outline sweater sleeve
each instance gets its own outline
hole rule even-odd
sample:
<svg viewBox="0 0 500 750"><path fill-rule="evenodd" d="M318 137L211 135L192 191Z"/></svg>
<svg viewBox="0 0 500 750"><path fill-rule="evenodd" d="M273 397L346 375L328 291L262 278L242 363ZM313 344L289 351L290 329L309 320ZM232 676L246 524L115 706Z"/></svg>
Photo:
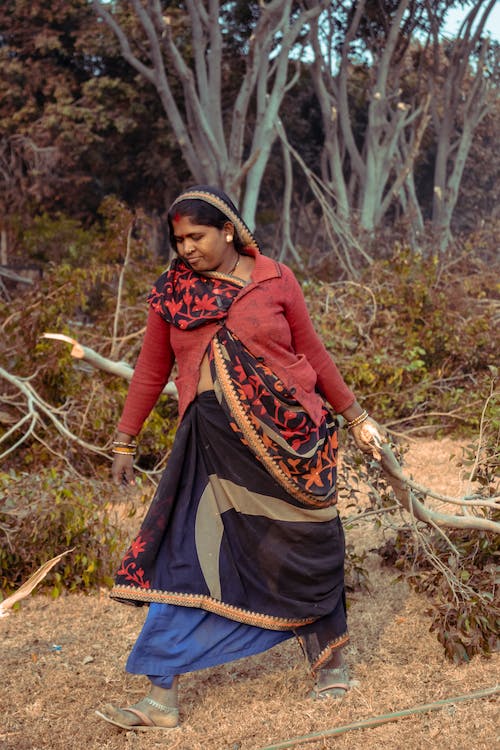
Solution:
<svg viewBox="0 0 500 750"><path fill-rule="evenodd" d="M147 321L147 325L143 343L133 374L121 417L117 427L119 431L131 435L138 435L146 419L152 410L169 378L174 362L174 355L170 340L170 327L168 323L150 308Z"/></svg>
<svg viewBox="0 0 500 750"><path fill-rule="evenodd" d="M337 413L341 413L354 403L356 398L345 382L340 372L316 331L310 317L302 290L299 283L290 269L282 265L282 269L287 291L286 298L286 315L292 334L294 348L296 353L305 355L307 359L317 374L317 384L321 393Z"/></svg>

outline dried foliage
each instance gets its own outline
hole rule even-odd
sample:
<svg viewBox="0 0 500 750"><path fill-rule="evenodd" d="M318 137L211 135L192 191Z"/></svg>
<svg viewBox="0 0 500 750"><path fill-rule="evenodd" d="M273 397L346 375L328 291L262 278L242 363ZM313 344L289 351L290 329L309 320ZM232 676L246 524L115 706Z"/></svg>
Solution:
<svg viewBox="0 0 500 750"><path fill-rule="evenodd" d="M498 595L498 557L500 553L500 536L482 530L473 534L464 530L451 530L447 538L437 532L430 534L423 545L422 539L409 528L404 528L398 532L395 540L390 540L380 549L380 553L386 562L405 572L408 580L416 591L425 593L429 601L428 613L432 618L431 630L434 630L448 657L456 663L467 661L476 654L488 655L500 649L500 610ZM499 520L500 514L496 513L491 516Z"/></svg>
<svg viewBox="0 0 500 750"><path fill-rule="evenodd" d="M13 290L12 300L0 301L2 366L19 380L29 393L22 393L15 384L2 380L2 406L0 410L0 442L2 450L8 450L24 437L24 441L9 457L9 466L22 471L35 466L57 465L92 477L107 472L109 463L99 452L106 452L127 390L127 382L102 373L96 378L92 369L72 359L67 346L42 340L44 331L56 331L81 338L101 355L126 360L133 365L139 350L147 313L145 299L152 281L161 268L147 248L148 225L111 200L102 205L103 230L75 233L73 251L60 263L58 238L67 245L67 224L58 218L51 223L46 218L45 231L39 235L38 253L43 253L46 264L43 277L37 286L28 290L21 286ZM163 426L157 412L151 420L146 441L142 443L142 454L150 453L154 443L156 452L163 455L171 440L171 433ZM124 267L126 239L132 225L134 229L130 262ZM160 405L159 415L173 414L173 407ZM122 281L121 307L117 310L118 290ZM47 405L55 419L39 406ZM146 461L147 469L151 464L150 456ZM89 451L89 446L95 446L95 452ZM31 420L22 422L29 414Z"/></svg>
<svg viewBox="0 0 500 750"><path fill-rule="evenodd" d="M426 434L448 428L463 428L469 432L478 428L482 404L488 395L492 375L491 368L496 365L500 341L498 333L499 297L497 269L494 263L485 261L468 246L456 258L440 259L435 256L416 256L406 247L396 246L386 260L377 261L366 270L359 282L343 281L320 282L308 280L304 283L315 325L348 380L362 396L363 404L389 428ZM333 275L333 270L323 269L323 277Z"/></svg>
<svg viewBox="0 0 500 750"><path fill-rule="evenodd" d="M49 575L42 586L50 589L52 596L58 596L63 590L88 592L102 585L111 584L119 553L126 544L119 519L111 504L102 498L102 485L89 480L77 481L73 476L49 468L33 474L9 472L0 474L0 492L3 498L0 514L0 531L3 539L0 548L0 589L7 594L17 588L39 567L50 558L68 549L74 548Z"/></svg>
<svg viewBox="0 0 500 750"><path fill-rule="evenodd" d="M486 531L477 531L472 534L469 530L453 529L446 535L438 530L417 528L412 524L406 524L378 550L385 562L404 572L410 583L417 591L425 593L430 601L429 613L432 618L431 630L434 630L448 657L455 662L467 661L476 654L488 655L500 649L500 607L498 571L498 561L500 554L500 535ZM493 393L483 413L479 444L469 445L463 450L462 465L470 471L470 479L481 487L481 494L486 498L499 495L500 417L497 399ZM500 521L500 511L491 508L488 516L493 520Z"/></svg>

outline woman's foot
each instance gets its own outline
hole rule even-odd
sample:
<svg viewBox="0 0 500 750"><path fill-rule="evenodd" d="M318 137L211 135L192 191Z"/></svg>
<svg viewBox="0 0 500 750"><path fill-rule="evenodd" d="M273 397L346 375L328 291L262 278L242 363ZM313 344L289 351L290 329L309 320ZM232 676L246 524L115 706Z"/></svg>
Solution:
<svg viewBox="0 0 500 750"><path fill-rule="evenodd" d="M100 710L96 711L97 716L122 729L141 731L171 729L177 726L179 714L177 703L177 677L171 689L165 689L153 686L149 695L134 705L126 708L120 708L108 703Z"/></svg>
<svg viewBox="0 0 500 750"><path fill-rule="evenodd" d="M331 668L320 668L316 674L316 679L310 697L314 699L337 698L343 698L350 687L349 673L347 665Z"/></svg>
<svg viewBox="0 0 500 750"><path fill-rule="evenodd" d="M335 698L343 698L349 689L353 684L349 677L349 671L341 648L333 652L329 660L319 669L315 673L315 683L309 697L314 699Z"/></svg>

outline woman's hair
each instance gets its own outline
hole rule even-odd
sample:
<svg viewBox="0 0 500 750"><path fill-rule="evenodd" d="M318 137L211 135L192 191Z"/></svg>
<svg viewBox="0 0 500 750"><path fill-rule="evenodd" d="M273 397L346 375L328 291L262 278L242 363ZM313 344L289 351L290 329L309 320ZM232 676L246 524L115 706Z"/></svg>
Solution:
<svg viewBox="0 0 500 750"><path fill-rule="evenodd" d="M169 238L172 249L176 250L175 234L173 224L174 217L187 217L195 224L223 229L224 225L229 222L235 224L231 219L215 206L200 198L186 198L175 202L168 211ZM199 185L188 189L183 195L190 192L203 192L212 194L225 203L235 215L239 217L239 212L228 196L221 189L211 186ZM235 226L234 241L235 249L239 252L243 251L244 245Z"/></svg>

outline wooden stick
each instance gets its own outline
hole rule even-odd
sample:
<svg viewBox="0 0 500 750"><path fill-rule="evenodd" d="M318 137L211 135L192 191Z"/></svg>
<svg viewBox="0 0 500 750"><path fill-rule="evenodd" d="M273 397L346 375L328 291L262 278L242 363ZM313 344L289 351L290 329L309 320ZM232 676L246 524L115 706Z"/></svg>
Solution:
<svg viewBox="0 0 500 750"><path fill-rule="evenodd" d="M273 745L262 748L259 750L282 750L302 744L319 740L329 737L345 733L352 730L375 727L387 723L395 721L408 716L439 710L444 706L475 699L492 696L500 692L500 687L498 684L492 687L483 689L472 693L444 699L430 703L391 713L368 718L335 728L324 730L288 740L283 741Z"/></svg>

